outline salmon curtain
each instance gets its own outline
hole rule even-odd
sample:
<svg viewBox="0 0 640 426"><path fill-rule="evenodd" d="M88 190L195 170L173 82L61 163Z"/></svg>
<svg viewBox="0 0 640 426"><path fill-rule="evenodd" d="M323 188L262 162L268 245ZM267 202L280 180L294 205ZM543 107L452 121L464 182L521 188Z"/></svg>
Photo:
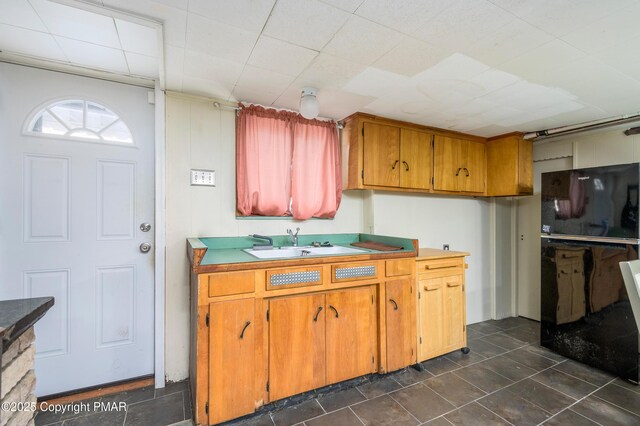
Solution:
<svg viewBox="0 0 640 426"><path fill-rule="evenodd" d="M237 208L239 215L290 216L302 220L314 217L331 219L335 216L341 200L341 177L340 150L336 126L332 122L305 119L296 113L265 108L253 105L240 109L236 125L236 164Z"/></svg>
<svg viewBox="0 0 640 426"><path fill-rule="evenodd" d="M294 127L294 144L292 166L292 214L295 219L308 219L312 217L323 218L333 218L337 212L341 199L341 175L340 152L337 129L334 123L325 121L301 119Z"/></svg>
<svg viewBox="0 0 640 426"><path fill-rule="evenodd" d="M251 105L240 110L236 124L236 165L237 209L240 215L247 216L254 215L277 216L284 216L290 214L291 183L291 164L293 149L292 116L285 114L280 114L275 110L268 109Z"/></svg>

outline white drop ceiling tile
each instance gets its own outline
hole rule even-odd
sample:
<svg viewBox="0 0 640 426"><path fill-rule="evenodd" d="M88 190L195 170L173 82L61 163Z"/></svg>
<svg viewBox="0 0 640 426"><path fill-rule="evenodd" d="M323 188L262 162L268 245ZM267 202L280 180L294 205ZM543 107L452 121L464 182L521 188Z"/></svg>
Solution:
<svg viewBox="0 0 640 426"><path fill-rule="evenodd" d="M629 39L635 38L640 35L640 27L637 23L637 19L640 14L640 4L637 3L631 7L626 7L593 22L588 25L566 34L561 38L573 46L588 53L592 53L606 48L610 46L614 48L628 43Z"/></svg>
<svg viewBox="0 0 640 426"><path fill-rule="evenodd" d="M153 0L154 2L163 4L164 5L186 11L188 6L190 2L190 0Z"/></svg>
<svg viewBox="0 0 640 426"><path fill-rule="evenodd" d="M472 130L486 126L486 121L471 117L463 117L456 120L455 124L453 124L449 129L462 132L467 132Z"/></svg>
<svg viewBox="0 0 640 426"><path fill-rule="evenodd" d="M231 97L231 91L226 87L213 80L207 79L201 79L185 75L183 78L182 91L186 93L207 97L211 97L226 100Z"/></svg>
<svg viewBox="0 0 640 426"><path fill-rule="evenodd" d="M404 89L413 85L408 77L371 67L368 67L352 79L342 88L352 93L364 96L382 97L393 92Z"/></svg>
<svg viewBox="0 0 640 426"><path fill-rule="evenodd" d="M452 49L461 49L504 26L513 19L512 15L484 0L478 0L473 2L455 2L441 13L427 23L410 32L412 36L428 42Z"/></svg>
<svg viewBox="0 0 640 426"><path fill-rule="evenodd" d="M481 98L478 98L458 107L456 111L462 116L469 117L486 112L499 106L496 102L492 102Z"/></svg>
<svg viewBox="0 0 640 426"><path fill-rule="evenodd" d="M497 125L488 125L481 127L473 129L467 132L476 136L485 137L492 137L494 136L508 133L515 130Z"/></svg>
<svg viewBox="0 0 640 426"><path fill-rule="evenodd" d="M29 0L51 34L67 38L86 42L113 48L121 48L120 43L113 18L46 0Z"/></svg>
<svg viewBox="0 0 640 426"><path fill-rule="evenodd" d="M638 79L640 78L640 55L629 54L629 46L636 46L640 45L640 37L629 40L616 46L610 46L594 53L594 57L630 77Z"/></svg>
<svg viewBox="0 0 640 426"><path fill-rule="evenodd" d="M321 0L322 2L333 6L343 10L347 12L351 13L355 12L358 8L365 0Z"/></svg>
<svg viewBox="0 0 640 426"><path fill-rule="evenodd" d="M126 21L119 19L115 19L116 26L121 44L123 50L148 56L157 56L158 52L158 39L157 30L154 28Z"/></svg>
<svg viewBox="0 0 640 426"><path fill-rule="evenodd" d="M428 21L436 16L441 12L452 5L455 1L447 0L432 0L428 1L420 0L405 0L401 1L391 0L365 0L355 13L360 16L380 24L408 34L420 28L421 26L428 25ZM456 4L460 0L455 0Z"/></svg>
<svg viewBox="0 0 640 426"><path fill-rule="evenodd" d="M501 121L513 117L522 115L522 110L510 107L504 106L499 106L495 108L476 115L473 118L484 121L486 123L497 124Z"/></svg>
<svg viewBox="0 0 640 426"><path fill-rule="evenodd" d="M34 56L40 58L66 62L67 58L54 39L50 34L40 32L4 24L0 24L0 50L25 55Z"/></svg>
<svg viewBox="0 0 640 426"><path fill-rule="evenodd" d="M243 65L230 61L198 52L185 50L184 55L184 69L183 67L184 78L189 77L191 81L195 80L212 81L217 85L225 88L230 94L243 69Z"/></svg>
<svg viewBox="0 0 640 426"><path fill-rule="evenodd" d="M579 110L585 108L582 104L575 102L568 101L566 102L556 104L543 108L541 108L524 113L520 115L505 117L503 119L497 120L496 124L508 127L519 126L529 122L558 116L568 112Z"/></svg>
<svg viewBox="0 0 640 426"><path fill-rule="evenodd" d="M129 70L122 50L107 47L72 39L55 36L57 42L63 50L69 61L77 65L128 74Z"/></svg>
<svg viewBox="0 0 640 426"><path fill-rule="evenodd" d="M299 78L305 82L305 85L309 86L335 89L343 87L350 80L366 68L364 65L324 53L320 53L300 75Z"/></svg>
<svg viewBox="0 0 640 426"><path fill-rule="evenodd" d="M274 93L262 90L248 89L242 87L236 86L231 94L232 98L239 102L251 104L256 104L266 106L271 106L275 100L279 97L279 94L274 94Z"/></svg>
<svg viewBox="0 0 640 426"><path fill-rule="evenodd" d="M380 69L411 77L433 66L455 52L443 48L439 46L424 42L408 36L404 36L402 40L392 49L375 62L373 66Z"/></svg>
<svg viewBox="0 0 640 426"><path fill-rule="evenodd" d="M280 108L288 109L294 111L299 111L300 95L301 91L301 87L298 87L295 82L291 86L280 95L272 104L273 107Z"/></svg>
<svg viewBox="0 0 640 426"><path fill-rule="evenodd" d="M190 12L206 17L210 19L243 29L255 33L260 33L266 22L275 3L275 0L244 0L222 1L200 0L189 0L188 8Z"/></svg>
<svg viewBox="0 0 640 426"><path fill-rule="evenodd" d="M180 47L185 47L187 16L187 11L179 8L168 6L164 4L149 0L138 0L134 1L128 0L101 0L105 6L128 11L144 17L152 18L163 23L163 33L164 43Z"/></svg>
<svg viewBox="0 0 640 426"><path fill-rule="evenodd" d="M293 76L299 75L311 62L318 54L316 51L273 38L262 35L258 40L247 63L254 66L288 75Z"/></svg>
<svg viewBox="0 0 640 426"><path fill-rule="evenodd" d="M414 76L411 80L417 82L439 80L469 80L487 71L490 67L474 59L460 53L456 53L449 56L430 68Z"/></svg>
<svg viewBox="0 0 640 426"><path fill-rule="evenodd" d="M204 53L224 59L240 63L246 62L256 42L258 34L208 19L189 12L187 30L186 49L199 52Z"/></svg>
<svg viewBox="0 0 640 426"><path fill-rule="evenodd" d="M295 77L256 67L246 64L236 84L236 88L239 87L243 89L246 94L247 91L254 90L260 92L272 94L278 96L288 88L294 80Z"/></svg>
<svg viewBox="0 0 640 426"><path fill-rule="evenodd" d="M502 70L518 76L533 82L542 82L548 75L552 74L552 70L561 68L580 58L585 57L585 53L561 40L555 39L520 56L509 61L503 63L498 67Z"/></svg>
<svg viewBox="0 0 640 426"><path fill-rule="evenodd" d="M46 28L28 0L9 0L0 2L0 23L8 24L14 26L44 32L48 32Z"/></svg>
<svg viewBox="0 0 640 426"><path fill-rule="evenodd" d="M484 90L487 93L506 87L521 81L521 78L515 75L494 69L490 69L472 78L470 82L481 86Z"/></svg>
<svg viewBox="0 0 640 426"><path fill-rule="evenodd" d="M125 56L129 70L132 75L136 75L154 79L158 78L159 72L159 65L157 57L152 57L131 52L125 52Z"/></svg>
<svg viewBox="0 0 640 426"><path fill-rule="evenodd" d="M274 8L262 34L318 51L324 47L348 19L349 14L344 11L316 0L279 0Z"/></svg>
<svg viewBox="0 0 640 426"><path fill-rule="evenodd" d="M514 19L492 33L464 48L463 52L493 67L496 67L503 63L528 52L554 39L550 34L546 33L519 19Z"/></svg>
<svg viewBox="0 0 640 426"><path fill-rule="evenodd" d="M184 69L184 57L185 53L183 48L170 45L165 45L164 54L165 78L165 86L167 90L182 91L182 81Z"/></svg>
<svg viewBox="0 0 640 426"><path fill-rule="evenodd" d="M320 105L320 116L337 120L344 118L358 111L375 99L370 96L364 96L351 93L345 91L328 89L326 90L320 90L318 93L318 98Z"/></svg>
<svg viewBox="0 0 640 426"><path fill-rule="evenodd" d="M370 65L397 45L404 38L400 33L365 19L352 15L344 26L338 31L330 42L323 48L323 52L366 65Z"/></svg>

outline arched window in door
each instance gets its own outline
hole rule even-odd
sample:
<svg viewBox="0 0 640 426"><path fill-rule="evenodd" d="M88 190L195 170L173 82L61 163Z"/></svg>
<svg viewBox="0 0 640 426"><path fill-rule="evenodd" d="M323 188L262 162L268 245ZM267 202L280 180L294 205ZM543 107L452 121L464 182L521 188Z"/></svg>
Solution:
<svg viewBox="0 0 640 426"><path fill-rule="evenodd" d="M37 111L27 123L25 133L39 136L88 141L121 144L133 144L132 135L128 127L116 113L102 105L92 101L76 99L67 99L54 102Z"/></svg>

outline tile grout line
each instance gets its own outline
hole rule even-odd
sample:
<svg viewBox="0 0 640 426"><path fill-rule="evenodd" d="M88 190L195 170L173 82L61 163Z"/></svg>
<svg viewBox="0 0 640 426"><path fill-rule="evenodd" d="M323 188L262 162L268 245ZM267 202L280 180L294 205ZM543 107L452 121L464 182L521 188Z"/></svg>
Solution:
<svg viewBox="0 0 640 426"><path fill-rule="evenodd" d="M389 397L403 409L414 419L416 420L418 426L419 425L422 423L422 422L398 401L390 394L387 394L388 398Z"/></svg>
<svg viewBox="0 0 640 426"><path fill-rule="evenodd" d="M367 426L366 425L364 422L350 406L345 407L348 408L356 417L362 424L363 426Z"/></svg>
<svg viewBox="0 0 640 426"><path fill-rule="evenodd" d="M598 391L606 386L616 380L616 378L613 378L612 380L603 385L599 387L596 387L596 389L582 397L563 409L546 420L547 421L558 415L563 412L569 410L574 411L570 408L581 402ZM586 417L587 416L581 416L586 418L595 423L599 424L601 423L596 422L596 421ZM575 412L577 413L575 414L581 414L579 413Z"/></svg>

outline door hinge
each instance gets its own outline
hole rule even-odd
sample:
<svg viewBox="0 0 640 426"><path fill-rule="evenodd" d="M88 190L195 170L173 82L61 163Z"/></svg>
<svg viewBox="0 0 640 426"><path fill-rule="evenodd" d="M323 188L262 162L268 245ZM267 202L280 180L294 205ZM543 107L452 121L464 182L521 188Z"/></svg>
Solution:
<svg viewBox="0 0 640 426"><path fill-rule="evenodd" d="M372 354L372 364L375 364L375 358Z"/></svg>
<svg viewBox="0 0 640 426"><path fill-rule="evenodd" d="M269 381L267 381L266 386L266 392L269 392L270 390L270 385Z"/></svg>
<svg viewBox="0 0 640 426"><path fill-rule="evenodd" d="M371 299L372 306L374 303L374 297L372 294Z"/></svg>
<svg viewBox="0 0 640 426"><path fill-rule="evenodd" d="M205 413L208 414L209 412L209 406L208 402L206 403L205 404Z"/></svg>
<svg viewBox="0 0 640 426"><path fill-rule="evenodd" d="M364 137L364 127L363 125L361 132L363 137Z"/></svg>
<svg viewBox="0 0 640 426"><path fill-rule="evenodd" d="M269 322L270 318L270 310L268 309L266 313L266 321Z"/></svg>
<svg viewBox="0 0 640 426"><path fill-rule="evenodd" d="M364 168L361 172L361 178L364 179Z"/></svg>
<svg viewBox="0 0 640 426"><path fill-rule="evenodd" d="M432 148L434 148L434 145L435 135L432 135L431 142Z"/></svg>
<svg viewBox="0 0 640 426"><path fill-rule="evenodd" d="M419 337L420 344L422 344L422 338L420 335L420 339Z"/></svg>
<svg viewBox="0 0 640 426"><path fill-rule="evenodd" d="M205 319L206 326L209 327L210 323L210 320L209 313L207 313Z"/></svg>
<svg viewBox="0 0 640 426"><path fill-rule="evenodd" d="M421 299L421 292L418 293L418 298Z"/></svg>
<svg viewBox="0 0 640 426"><path fill-rule="evenodd" d="M434 179L434 177L432 177L431 180L432 185L434 185L435 184Z"/></svg>

